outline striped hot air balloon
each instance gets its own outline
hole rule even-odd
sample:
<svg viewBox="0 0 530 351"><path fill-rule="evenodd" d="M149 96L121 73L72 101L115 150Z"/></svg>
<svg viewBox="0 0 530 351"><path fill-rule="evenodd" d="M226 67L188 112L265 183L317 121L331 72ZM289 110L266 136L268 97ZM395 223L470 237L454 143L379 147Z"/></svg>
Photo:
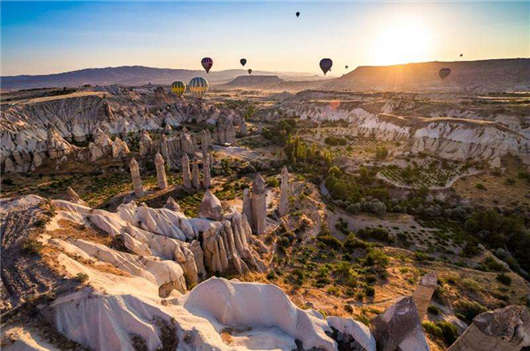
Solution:
<svg viewBox="0 0 530 351"><path fill-rule="evenodd" d="M196 77L192 79L191 79L188 85L188 87L193 96L195 96L201 98L208 90L209 86L207 80L201 77Z"/></svg>
<svg viewBox="0 0 530 351"><path fill-rule="evenodd" d="M178 96L182 96L186 89L186 86L184 82L180 81L176 81L172 83L171 87L171 91Z"/></svg>

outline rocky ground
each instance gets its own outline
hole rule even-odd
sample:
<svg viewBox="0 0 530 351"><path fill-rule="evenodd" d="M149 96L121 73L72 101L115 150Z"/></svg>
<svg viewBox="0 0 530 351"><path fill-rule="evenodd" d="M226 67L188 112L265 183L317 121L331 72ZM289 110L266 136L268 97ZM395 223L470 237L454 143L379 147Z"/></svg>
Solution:
<svg viewBox="0 0 530 351"><path fill-rule="evenodd" d="M528 107L524 96L472 96L369 93L361 94L307 91L296 94L220 93L203 100L177 99L162 88L104 88L69 91L41 90L14 93L3 101L0 129L2 165L2 197L0 201L0 230L2 241L2 347L8 350L200 350L280 349L285 350L517 350L530 345L528 262L530 209L528 163Z"/></svg>

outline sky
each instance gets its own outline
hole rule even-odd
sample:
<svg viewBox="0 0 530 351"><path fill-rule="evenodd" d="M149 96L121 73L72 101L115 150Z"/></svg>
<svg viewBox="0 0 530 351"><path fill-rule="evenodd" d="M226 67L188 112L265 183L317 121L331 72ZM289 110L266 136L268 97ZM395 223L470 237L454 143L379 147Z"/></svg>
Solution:
<svg viewBox="0 0 530 351"><path fill-rule="evenodd" d="M339 75L360 65L380 65L427 61L445 61L519 57L530 57L530 2L382 2L365 0L360 2L299 2L222 1L182 2L103 1L93 2L72 1L52 2L42 1L26 2L1 0L1 33L1 75L46 74L87 68L129 65L139 65L166 68L200 69L200 59L207 55L214 60L213 70L240 68L239 59L245 57L248 61L245 68L274 71L321 73L317 63L325 56L333 59L332 75ZM300 18L294 15L300 10Z"/></svg>

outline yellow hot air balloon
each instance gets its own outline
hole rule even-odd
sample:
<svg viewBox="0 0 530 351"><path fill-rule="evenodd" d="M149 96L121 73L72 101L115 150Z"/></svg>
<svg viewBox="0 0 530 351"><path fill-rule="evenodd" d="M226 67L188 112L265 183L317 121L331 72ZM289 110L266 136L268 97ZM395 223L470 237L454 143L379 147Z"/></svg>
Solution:
<svg viewBox="0 0 530 351"><path fill-rule="evenodd" d="M192 79L191 79L188 85L188 87L191 93L195 96L201 98L207 91L209 87L207 80L201 77L196 77Z"/></svg>
<svg viewBox="0 0 530 351"><path fill-rule="evenodd" d="M171 87L171 91L178 96L182 96L186 89L186 86L184 82L180 81L176 81L172 83Z"/></svg>

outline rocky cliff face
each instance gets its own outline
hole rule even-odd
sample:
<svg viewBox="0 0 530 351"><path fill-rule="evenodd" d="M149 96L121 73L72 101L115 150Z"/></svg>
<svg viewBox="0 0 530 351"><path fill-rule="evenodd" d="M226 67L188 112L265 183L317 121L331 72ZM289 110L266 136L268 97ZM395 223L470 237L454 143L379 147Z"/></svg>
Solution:
<svg viewBox="0 0 530 351"><path fill-rule="evenodd" d="M350 109L346 107L338 107L327 104L310 103L298 104L290 103L285 109L288 114L300 116L301 119L307 119L317 121L335 121L342 120L349 123L348 128L337 128L333 132L337 135L345 135L371 137L381 140L401 141L408 144L410 152L415 153L425 152L435 154L443 158L454 160L464 161L468 159L489 161L492 166L500 165L500 158L508 154L519 156L526 164L530 164L530 139L524 134L494 122L473 120L458 118L437 118L403 117L382 113L371 113L362 108L356 107Z"/></svg>
<svg viewBox="0 0 530 351"><path fill-rule="evenodd" d="M3 105L0 114L0 165L2 170L8 172L26 172L40 166L47 158L60 160L64 156L85 159L95 159L101 152L101 148L108 147L108 141L100 139L101 131L108 136L125 136L129 133L136 133L147 130L164 130L167 126L175 127L184 122L204 122L215 125L219 116L230 116L230 120L239 123L240 116L233 111L191 99L180 100L162 90L139 89L133 90L119 88L109 89L101 91L80 91L64 95L52 96L21 100ZM116 145L111 145L113 154L118 157L120 153L127 152L120 139ZM83 153L74 145L88 143L89 153Z"/></svg>

